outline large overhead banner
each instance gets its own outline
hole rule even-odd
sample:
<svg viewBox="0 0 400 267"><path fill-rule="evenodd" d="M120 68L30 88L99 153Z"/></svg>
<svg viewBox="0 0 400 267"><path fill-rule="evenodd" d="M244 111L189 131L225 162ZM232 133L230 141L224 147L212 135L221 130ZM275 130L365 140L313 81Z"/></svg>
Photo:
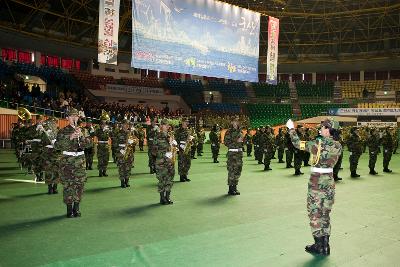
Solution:
<svg viewBox="0 0 400 267"><path fill-rule="evenodd" d="M247 81L258 81L259 36L260 22L260 14L249 10L212 0L133 0L132 15L132 57L131 66L137 68L193 74L203 76L216 77Z"/></svg>
<svg viewBox="0 0 400 267"><path fill-rule="evenodd" d="M99 11L99 32L98 41L98 62L103 63L117 65L118 47L118 41L119 19L119 14L120 0L100 0Z"/></svg>
<svg viewBox="0 0 400 267"><path fill-rule="evenodd" d="M267 83L276 85L277 83L278 78L277 71L278 55L278 51L279 29L279 19L269 16L268 29L268 40L267 63Z"/></svg>

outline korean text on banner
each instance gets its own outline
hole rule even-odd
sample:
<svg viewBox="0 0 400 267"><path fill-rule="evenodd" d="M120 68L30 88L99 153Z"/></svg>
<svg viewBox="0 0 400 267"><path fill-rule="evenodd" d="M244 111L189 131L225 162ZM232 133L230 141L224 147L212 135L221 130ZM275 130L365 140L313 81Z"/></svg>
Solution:
<svg viewBox="0 0 400 267"><path fill-rule="evenodd" d="M117 65L118 47L118 40L119 18L119 14L120 0L100 0L99 11L99 20L98 53L98 62L103 63Z"/></svg>
<svg viewBox="0 0 400 267"><path fill-rule="evenodd" d="M277 75L278 52L279 27L279 19L270 16L269 18L268 27L268 40L267 63L267 83L276 85L278 76Z"/></svg>

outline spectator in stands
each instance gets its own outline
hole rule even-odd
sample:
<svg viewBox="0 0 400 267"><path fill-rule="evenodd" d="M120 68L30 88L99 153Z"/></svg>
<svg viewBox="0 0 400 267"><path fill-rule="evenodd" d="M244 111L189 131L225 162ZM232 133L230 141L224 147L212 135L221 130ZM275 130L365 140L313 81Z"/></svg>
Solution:
<svg viewBox="0 0 400 267"><path fill-rule="evenodd" d="M368 91L366 87L364 87L363 92L362 91L363 97L364 99L368 98Z"/></svg>
<svg viewBox="0 0 400 267"><path fill-rule="evenodd" d="M85 111L84 113L83 107L81 107L78 114L81 119L83 119L87 116L85 116Z"/></svg>

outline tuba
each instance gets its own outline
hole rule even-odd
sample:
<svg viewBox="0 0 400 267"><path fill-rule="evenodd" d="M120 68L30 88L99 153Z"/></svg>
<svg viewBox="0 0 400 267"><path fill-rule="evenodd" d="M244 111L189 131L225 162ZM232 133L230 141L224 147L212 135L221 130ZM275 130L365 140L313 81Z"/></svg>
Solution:
<svg viewBox="0 0 400 267"><path fill-rule="evenodd" d="M134 150L135 152L135 147L138 142L138 139L130 129L129 132L127 140L125 144L125 149L124 160L126 160L130 157L133 156Z"/></svg>
<svg viewBox="0 0 400 267"><path fill-rule="evenodd" d="M23 121L30 120L32 116L31 117L31 113L27 109L23 107L19 107L18 110L18 118L22 120Z"/></svg>

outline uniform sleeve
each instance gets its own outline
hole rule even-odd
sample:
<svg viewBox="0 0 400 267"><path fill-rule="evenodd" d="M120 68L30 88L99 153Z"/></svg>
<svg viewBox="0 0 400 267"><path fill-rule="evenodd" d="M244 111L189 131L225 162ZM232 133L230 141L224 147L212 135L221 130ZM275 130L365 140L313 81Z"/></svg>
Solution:
<svg viewBox="0 0 400 267"><path fill-rule="evenodd" d="M59 131L57 135L57 140L54 145L55 149L58 150L63 151L67 151L68 145L68 141L69 143L68 137L62 132L64 131Z"/></svg>
<svg viewBox="0 0 400 267"><path fill-rule="evenodd" d="M314 141L301 141L297 134L295 130L291 130L290 133L290 138L292 143L294 147L300 150L303 150L312 153L313 146L314 147L316 147L316 142Z"/></svg>
<svg viewBox="0 0 400 267"><path fill-rule="evenodd" d="M233 142L231 134L229 130L227 130L224 137L224 142L225 146L229 147L232 143Z"/></svg>

